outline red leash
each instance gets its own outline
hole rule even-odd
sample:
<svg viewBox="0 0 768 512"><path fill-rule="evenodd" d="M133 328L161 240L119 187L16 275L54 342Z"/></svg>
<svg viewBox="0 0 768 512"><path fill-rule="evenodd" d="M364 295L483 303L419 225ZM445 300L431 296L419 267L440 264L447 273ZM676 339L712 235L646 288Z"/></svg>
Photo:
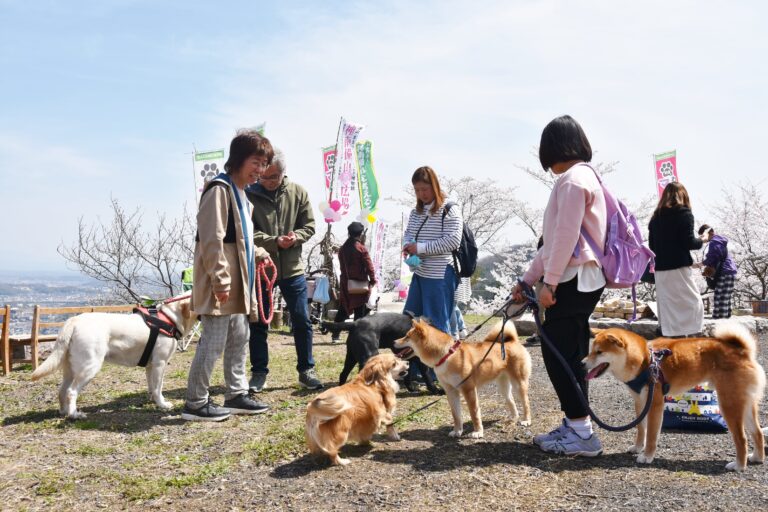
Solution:
<svg viewBox="0 0 768 512"><path fill-rule="evenodd" d="M274 313L274 300L273 289L277 276L277 271L274 263L270 258L257 263L256 272L256 279L257 297L260 316L260 321L268 325L271 323ZM269 296L269 315L264 314L264 301L262 295L262 278ZM267 274L267 268L271 268L272 274L271 279Z"/></svg>

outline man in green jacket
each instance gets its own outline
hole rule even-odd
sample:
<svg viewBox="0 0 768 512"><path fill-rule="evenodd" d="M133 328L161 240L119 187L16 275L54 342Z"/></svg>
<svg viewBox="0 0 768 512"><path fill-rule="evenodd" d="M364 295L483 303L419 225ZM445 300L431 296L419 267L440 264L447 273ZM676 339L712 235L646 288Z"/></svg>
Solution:
<svg viewBox="0 0 768 512"><path fill-rule="evenodd" d="M254 244L268 251L277 268L277 284L286 302L292 322L300 386L311 389L319 389L323 387L316 375L312 353L312 326L309 318L307 288L302 259L302 245L311 238L315 231L314 218L307 191L299 185L289 181L285 175L285 160L282 152L276 149L272 162L257 183L248 187L245 192L253 205ZM268 325L260 321L250 323L250 353L252 372L249 387L251 391L260 392L264 387L268 371ZM262 290L262 297L268 296Z"/></svg>

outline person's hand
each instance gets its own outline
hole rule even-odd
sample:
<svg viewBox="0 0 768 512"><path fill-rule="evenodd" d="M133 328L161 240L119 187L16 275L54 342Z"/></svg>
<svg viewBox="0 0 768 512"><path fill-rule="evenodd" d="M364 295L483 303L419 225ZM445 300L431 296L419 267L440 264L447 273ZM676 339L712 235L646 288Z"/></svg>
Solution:
<svg viewBox="0 0 768 512"><path fill-rule="evenodd" d="M545 283L544 287L541 290L538 297L538 301L540 306L546 309L556 304L555 291L556 293L556 286L550 285Z"/></svg>
<svg viewBox="0 0 768 512"><path fill-rule="evenodd" d="M412 243L407 243L403 248L403 253L408 255L412 255L417 253L417 243L415 242L410 242Z"/></svg>
<svg viewBox="0 0 768 512"><path fill-rule="evenodd" d="M220 304L225 304L228 302L229 298L229 291L223 291L221 292L214 292L214 294L217 300Z"/></svg>
<svg viewBox="0 0 768 512"><path fill-rule="evenodd" d="M518 282L513 288L511 294L514 303L518 304L522 303L526 301L526 299L523 294L523 289L522 285Z"/></svg>
<svg viewBox="0 0 768 512"><path fill-rule="evenodd" d="M256 247L255 250L255 258L256 262L267 262L267 263L271 262L271 258L269 252L264 249L260 247Z"/></svg>
<svg viewBox="0 0 768 512"><path fill-rule="evenodd" d="M288 235L279 236L277 239L277 245L282 249L287 249L293 246L296 242L295 233L292 237Z"/></svg>

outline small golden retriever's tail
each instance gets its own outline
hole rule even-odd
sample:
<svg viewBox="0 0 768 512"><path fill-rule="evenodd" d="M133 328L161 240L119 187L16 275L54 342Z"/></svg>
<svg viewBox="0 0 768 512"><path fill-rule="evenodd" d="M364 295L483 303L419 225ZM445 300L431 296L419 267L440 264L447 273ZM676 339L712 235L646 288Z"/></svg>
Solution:
<svg viewBox="0 0 768 512"><path fill-rule="evenodd" d="M318 396L308 404L308 413L320 423L336 418L343 412L353 406L342 396L334 394L326 396Z"/></svg>
<svg viewBox="0 0 768 512"><path fill-rule="evenodd" d="M505 323L500 319L489 331L484 341L489 341L491 342L497 339L502 327L502 323L504 324L503 329L503 339L500 341L507 342L517 341L518 337L516 329L513 321L509 320Z"/></svg>
<svg viewBox="0 0 768 512"><path fill-rule="evenodd" d="M45 360L31 375L31 380L36 381L56 371L61 365L69 347L70 340L74 330L75 316L66 321L59 333L51 353Z"/></svg>
<svg viewBox="0 0 768 512"><path fill-rule="evenodd" d="M333 444L321 431L321 425L336 418L343 412L353 407L346 399L338 395L330 395L328 396L320 396L311 401L307 407L306 428L306 437L311 453L330 455L337 453L338 448L334 449Z"/></svg>
<svg viewBox="0 0 768 512"><path fill-rule="evenodd" d="M747 328L735 321L731 321L717 325L714 331L714 337L726 344L745 351L751 360L756 360L757 344L755 339Z"/></svg>

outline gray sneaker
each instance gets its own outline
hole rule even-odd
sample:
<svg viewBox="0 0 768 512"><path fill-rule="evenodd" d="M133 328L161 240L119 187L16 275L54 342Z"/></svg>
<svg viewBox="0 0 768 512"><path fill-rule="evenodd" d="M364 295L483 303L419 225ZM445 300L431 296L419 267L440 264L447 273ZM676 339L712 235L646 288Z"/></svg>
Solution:
<svg viewBox="0 0 768 512"><path fill-rule="evenodd" d="M592 434L587 439L580 437L572 428L568 427L566 433L559 438L546 443L539 445L540 449L546 452L555 454L577 456L594 457L602 454L603 449L600 441L596 434Z"/></svg>
<svg viewBox="0 0 768 512"><path fill-rule="evenodd" d="M269 409L269 406L262 402L251 398L246 394L240 394L233 398L224 402L224 407L230 410L232 414L249 415L263 413Z"/></svg>
<svg viewBox="0 0 768 512"><path fill-rule="evenodd" d="M209 397L208 402L199 408L194 409L185 404L181 417L187 421L209 421L216 422L226 420L232 414L230 410L216 405Z"/></svg>
<svg viewBox="0 0 768 512"><path fill-rule="evenodd" d="M565 435L566 432L569 428L566 423L565 419L563 419L561 424L553 430L547 433L538 434L533 437L533 442L536 446L540 446L544 443L548 443L558 439Z"/></svg>
<svg viewBox="0 0 768 512"><path fill-rule="evenodd" d="M319 379L318 380L314 367L299 373L299 384L303 387L308 389L315 390L322 389L323 385Z"/></svg>
<svg viewBox="0 0 768 512"><path fill-rule="evenodd" d="M266 381L267 375L266 373L252 373L249 383L249 390L252 392L260 392L264 389Z"/></svg>

